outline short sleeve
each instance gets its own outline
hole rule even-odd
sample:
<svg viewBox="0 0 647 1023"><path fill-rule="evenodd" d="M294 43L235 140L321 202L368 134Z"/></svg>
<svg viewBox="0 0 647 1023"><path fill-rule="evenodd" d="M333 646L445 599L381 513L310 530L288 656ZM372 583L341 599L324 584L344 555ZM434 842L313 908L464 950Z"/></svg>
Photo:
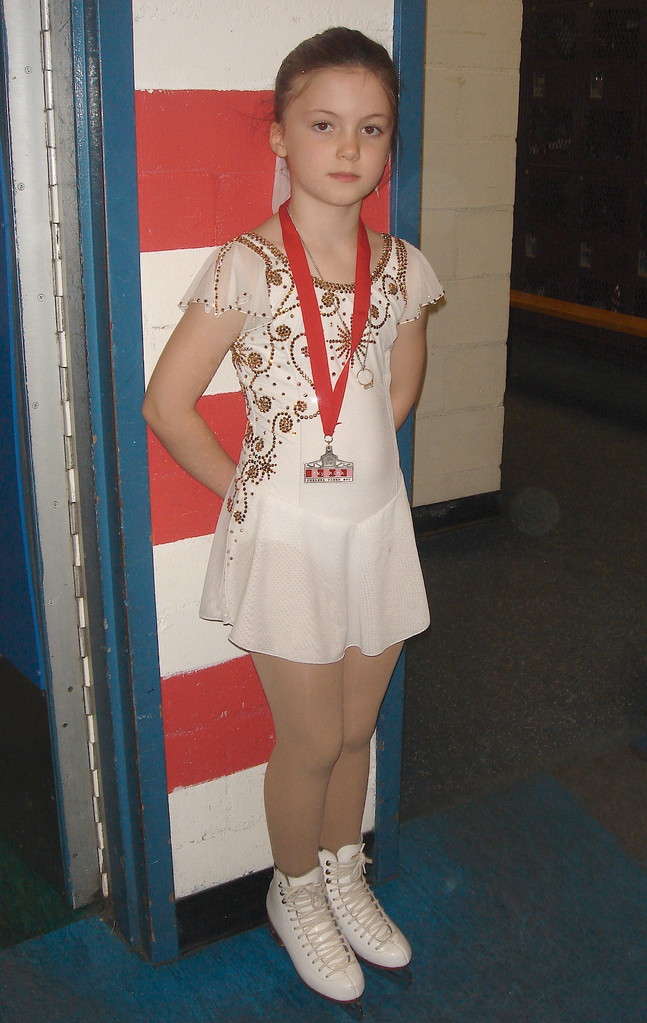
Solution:
<svg viewBox="0 0 647 1023"><path fill-rule="evenodd" d="M428 261L421 251L406 241L404 243L407 254L406 289L406 303L399 321L401 323L417 319L420 315L423 306L434 304L444 295L444 291Z"/></svg>
<svg viewBox="0 0 647 1023"><path fill-rule="evenodd" d="M191 302L203 304L206 312L218 315L230 310L237 310L247 314L244 330L248 331L267 321L271 314L264 261L261 256L240 241L234 241L214 250L200 270L179 304L184 311Z"/></svg>

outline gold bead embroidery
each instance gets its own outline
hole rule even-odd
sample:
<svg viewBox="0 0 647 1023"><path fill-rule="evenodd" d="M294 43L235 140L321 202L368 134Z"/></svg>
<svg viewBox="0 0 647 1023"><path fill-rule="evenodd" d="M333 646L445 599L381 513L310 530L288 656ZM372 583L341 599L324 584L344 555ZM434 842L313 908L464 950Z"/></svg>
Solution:
<svg viewBox="0 0 647 1023"><path fill-rule="evenodd" d="M279 416L278 421L278 425L280 430L284 433L288 433L292 429L293 423L292 417L288 413L284 413Z"/></svg>
<svg viewBox="0 0 647 1023"><path fill-rule="evenodd" d="M259 353L255 352L251 352L247 358L247 362L250 368L256 370L260 369L263 363L262 357Z"/></svg>

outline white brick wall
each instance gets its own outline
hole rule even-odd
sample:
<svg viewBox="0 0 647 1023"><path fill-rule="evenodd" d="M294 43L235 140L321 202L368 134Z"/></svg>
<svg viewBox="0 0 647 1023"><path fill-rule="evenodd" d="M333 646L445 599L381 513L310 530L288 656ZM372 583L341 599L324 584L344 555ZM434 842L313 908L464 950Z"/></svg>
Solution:
<svg viewBox="0 0 647 1023"><path fill-rule="evenodd" d="M516 140L522 0L428 0L421 244L446 288L446 300L430 316L428 376L417 413L414 476L414 504L418 506L493 491L499 489L505 377Z"/></svg>

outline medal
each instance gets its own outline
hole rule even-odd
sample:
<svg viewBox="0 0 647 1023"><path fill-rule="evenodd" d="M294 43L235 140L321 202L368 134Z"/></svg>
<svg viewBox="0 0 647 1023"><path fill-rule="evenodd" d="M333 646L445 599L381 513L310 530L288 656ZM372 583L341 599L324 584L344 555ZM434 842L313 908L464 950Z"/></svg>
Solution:
<svg viewBox="0 0 647 1023"><path fill-rule="evenodd" d="M332 438L325 437L326 449L320 459L305 463L304 468L304 483L326 482L353 483L353 462L345 461L339 458L332 450Z"/></svg>
<svg viewBox="0 0 647 1023"><path fill-rule="evenodd" d="M332 439L337 425L346 388L351 360L362 338L368 318L371 286L370 263L370 247L365 226L360 219L358 226L357 252L354 299L351 326L351 343L349 355L334 387L331 380L321 315L303 244L289 213L287 201L279 209L283 240L301 306L315 391L317 398L326 447L322 457L304 464L304 482L353 482L353 463L340 459L332 450ZM357 375L358 382L365 388L373 386L373 374L363 364Z"/></svg>

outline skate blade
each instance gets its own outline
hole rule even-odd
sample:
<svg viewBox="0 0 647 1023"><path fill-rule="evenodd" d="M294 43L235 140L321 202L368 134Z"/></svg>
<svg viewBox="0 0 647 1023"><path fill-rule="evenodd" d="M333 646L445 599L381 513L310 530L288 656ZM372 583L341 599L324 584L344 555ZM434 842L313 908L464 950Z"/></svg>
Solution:
<svg viewBox="0 0 647 1023"><path fill-rule="evenodd" d="M413 975L409 966L391 968L383 967L362 958L361 960L362 966L367 968L376 974L389 980L396 986L402 988L407 988L411 986L413 982Z"/></svg>
<svg viewBox="0 0 647 1023"><path fill-rule="evenodd" d="M351 1018L361 1020L365 1019L362 1007L359 1001L351 1002L335 1002L334 1003L344 1010Z"/></svg>

